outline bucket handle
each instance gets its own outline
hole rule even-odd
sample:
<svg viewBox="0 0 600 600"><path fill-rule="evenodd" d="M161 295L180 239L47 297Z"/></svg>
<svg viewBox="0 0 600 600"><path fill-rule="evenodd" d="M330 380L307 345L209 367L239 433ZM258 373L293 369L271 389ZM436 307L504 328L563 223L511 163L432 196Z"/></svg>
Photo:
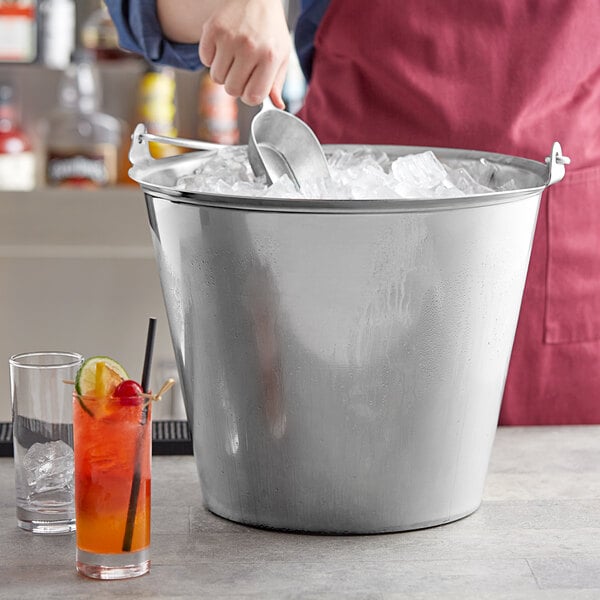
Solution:
<svg viewBox="0 0 600 600"><path fill-rule="evenodd" d="M571 161L569 157L563 155L560 143L556 141L553 144L550 156L545 159L549 172L546 186L549 186L562 180L565 175L565 165L569 165Z"/></svg>
<svg viewBox="0 0 600 600"><path fill-rule="evenodd" d="M154 160L149 149L149 142L155 142L164 143L180 147L198 150L214 150L228 147L227 145L196 140L192 140L178 137L170 137L149 133L142 122L136 126L132 135L132 141L129 153L129 159L132 165L146 165Z"/></svg>

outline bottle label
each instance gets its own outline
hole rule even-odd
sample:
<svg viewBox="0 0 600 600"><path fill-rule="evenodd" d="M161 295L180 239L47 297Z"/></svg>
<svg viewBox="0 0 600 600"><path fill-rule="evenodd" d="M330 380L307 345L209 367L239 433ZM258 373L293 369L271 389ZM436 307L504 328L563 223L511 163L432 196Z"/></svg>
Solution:
<svg viewBox="0 0 600 600"><path fill-rule="evenodd" d="M100 187L116 183L117 165L117 157L116 148L110 146L96 147L91 151L84 151L62 152L49 150L47 160L46 177L48 185L59 186L92 187Z"/></svg>
<svg viewBox="0 0 600 600"><path fill-rule="evenodd" d="M37 53L36 5L35 0L21 0L17 3L13 0L0 0L0 62L33 62Z"/></svg>
<svg viewBox="0 0 600 600"><path fill-rule="evenodd" d="M148 132L159 135L170 137L177 137L178 133L175 123L176 119L176 107L175 102L176 84L174 72L168 71L146 73L140 82L138 116L146 125ZM150 154L155 158L161 158L181 154L181 149L175 146L156 142L149 142Z"/></svg>
<svg viewBox="0 0 600 600"><path fill-rule="evenodd" d="M198 111L198 137L207 141L231 145L239 143L238 112L236 100L225 92L224 86L214 83L206 72L201 79L200 85Z"/></svg>
<svg viewBox="0 0 600 600"><path fill-rule="evenodd" d="M64 69L69 65L72 53L75 47L75 33L76 27L75 2L71 0L67 2L59 2L45 3L41 5L42 23L41 52L43 61L46 66L57 69Z"/></svg>
<svg viewBox="0 0 600 600"><path fill-rule="evenodd" d="M13 154L0 154L0 190L9 190L26 191L34 189L35 185L35 157L33 152L22 152Z"/></svg>

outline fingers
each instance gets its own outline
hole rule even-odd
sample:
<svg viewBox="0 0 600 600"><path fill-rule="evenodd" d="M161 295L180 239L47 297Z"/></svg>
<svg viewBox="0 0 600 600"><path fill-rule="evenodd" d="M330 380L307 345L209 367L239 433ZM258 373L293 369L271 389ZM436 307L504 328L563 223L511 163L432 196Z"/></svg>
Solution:
<svg viewBox="0 0 600 600"><path fill-rule="evenodd" d="M283 110L285 109L285 104L281 95L281 93L277 93L277 91L273 89L272 89L268 97L272 100L271 101L275 107L280 109Z"/></svg>
<svg viewBox="0 0 600 600"><path fill-rule="evenodd" d="M272 55L257 61L256 65L245 86L240 96L243 102L251 106L255 106L260 103L276 88L275 94L276 100L274 104L281 107L284 104L280 97L283 80L279 81L281 78L280 73L283 68L283 75L285 78L285 70L287 66L287 60L280 64L273 59Z"/></svg>
<svg viewBox="0 0 600 600"><path fill-rule="evenodd" d="M291 48L290 38L280 0L248 0L247 4L234 0L223 0L218 8L204 24L200 37L199 54L202 63L210 69L212 79L217 83L225 85L225 89L230 95L241 98L243 102L252 106L260 104L271 92L274 97L274 104L282 108L281 91Z"/></svg>
<svg viewBox="0 0 600 600"><path fill-rule="evenodd" d="M287 60L286 63L281 66L278 72L275 77L272 88L269 95L275 107L282 109L286 108L282 96L282 92L287 70L288 62Z"/></svg>
<svg viewBox="0 0 600 600"><path fill-rule="evenodd" d="M235 59L226 48L217 48L214 58L210 67L211 78L218 84L224 84L230 73Z"/></svg>
<svg viewBox="0 0 600 600"><path fill-rule="evenodd" d="M209 32L202 36L199 45L199 57L203 65L207 67L210 67L214 59L216 52L216 45L215 41Z"/></svg>
<svg viewBox="0 0 600 600"><path fill-rule="evenodd" d="M246 60L235 59L232 63L226 76L223 81L227 93L235 97L243 97L254 68L253 63Z"/></svg>
<svg viewBox="0 0 600 600"><path fill-rule="evenodd" d="M278 63L268 54L256 56L253 61L249 61L246 54L238 54L234 56L225 48L217 48L213 54L212 60L209 66L206 58L210 53L206 54L203 63L210 68L211 77L217 84L224 84L226 92L235 97L239 97L245 103L251 106L259 105L270 94L274 105L280 108L285 108L281 96L287 68L288 60Z"/></svg>

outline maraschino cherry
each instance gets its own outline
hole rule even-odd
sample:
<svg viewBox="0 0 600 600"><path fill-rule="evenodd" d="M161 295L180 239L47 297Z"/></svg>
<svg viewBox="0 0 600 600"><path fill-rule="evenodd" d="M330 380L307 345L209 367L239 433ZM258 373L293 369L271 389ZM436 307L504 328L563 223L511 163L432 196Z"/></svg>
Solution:
<svg viewBox="0 0 600 600"><path fill-rule="evenodd" d="M118 385L113 394L114 397L120 399L121 404L128 404L133 405L138 404L142 396L143 392L141 385L133 380L124 380Z"/></svg>

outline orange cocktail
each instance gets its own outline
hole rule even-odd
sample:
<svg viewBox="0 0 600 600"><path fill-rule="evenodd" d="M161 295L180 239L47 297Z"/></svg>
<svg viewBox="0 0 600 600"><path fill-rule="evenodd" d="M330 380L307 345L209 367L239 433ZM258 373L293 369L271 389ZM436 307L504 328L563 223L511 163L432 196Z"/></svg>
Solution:
<svg viewBox="0 0 600 600"><path fill-rule="evenodd" d="M151 431L150 404L147 399L139 395L117 397L113 396L81 395L75 390L73 406L75 468L75 496L77 543L77 569L85 575L100 578L119 578L140 575L149 570L151 487Z"/></svg>

